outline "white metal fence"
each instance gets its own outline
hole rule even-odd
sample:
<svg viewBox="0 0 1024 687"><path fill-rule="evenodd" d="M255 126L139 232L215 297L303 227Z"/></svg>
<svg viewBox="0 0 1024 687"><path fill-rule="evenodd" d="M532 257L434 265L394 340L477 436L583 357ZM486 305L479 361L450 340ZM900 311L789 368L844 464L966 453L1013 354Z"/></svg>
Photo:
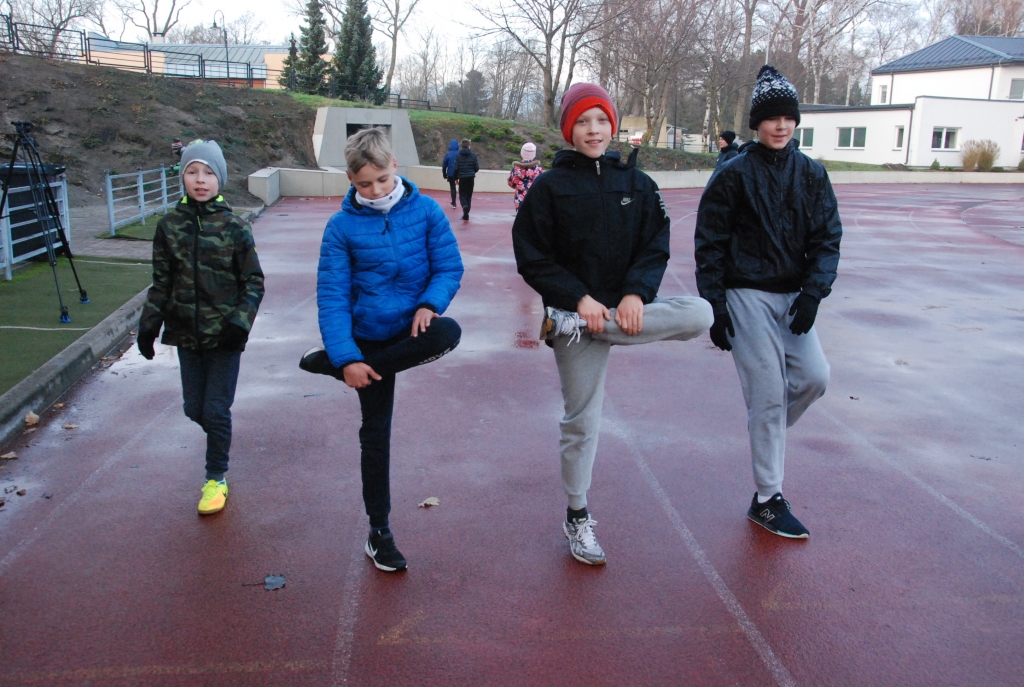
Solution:
<svg viewBox="0 0 1024 687"><path fill-rule="evenodd" d="M40 219L37 215L30 187L15 187L10 189L4 207L0 208L0 266L6 280L11 281L13 265L46 252L45 236ZM70 217L68 201L66 176L62 175L55 181L50 183L57 206L62 226L70 244ZM54 226L50 231L55 249L63 245Z"/></svg>
<svg viewBox="0 0 1024 687"><path fill-rule="evenodd" d="M115 236L117 228L137 222L143 222L146 217L162 211L166 214L167 208L172 207L184 194L179 177L172 173L172 180L168 182L168 174L171 170L162 166L160 168L132 173L111 175L108 170L105 180L110 235Z"/></svg>

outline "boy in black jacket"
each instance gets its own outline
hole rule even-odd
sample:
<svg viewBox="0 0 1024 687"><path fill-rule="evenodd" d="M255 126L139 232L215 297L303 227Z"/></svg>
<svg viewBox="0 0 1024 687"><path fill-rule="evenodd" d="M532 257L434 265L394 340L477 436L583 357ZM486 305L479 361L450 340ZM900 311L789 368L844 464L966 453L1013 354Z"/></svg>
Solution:
<svg viewBox="0 0 1024 687"><path fill-rule="evenodd" d="M749 519L776 534L791 538L808 538L809 532L792 513L782 493L786 431L825 390L831 373L813 326L819 304L829 293L836 277L842 231L836 199L825 169L800 151L791 139L800 119L796 89L779 73L768 65L762 68L753 93L749 127L758 131L758 141L744 145L740 154L713 174L699 204L695 241L698 290L714 307L711 339L721 350L732 351L748 411L748 425L756 491L748 512Z"/></svg>
<svg viewBox="0 0 1024 687"><path fill-rule="evenodd" d="M471 143L469 139L462 139L461 148L455 157L454 174L459 186L459 198L463 213L462 219L468 221L474 187L476 173L480 170L477 155L471 151Z"/></svg>
<svg viewBox="0 0 1024 687"><path fill-rule="evenodd" d="M620 160L618 153L605 154L619 120L613 103L603 88L592 84L575 84L563 95L560 125L564 139L576 148L558 152L551 170L538 177L523 201L513 227L513 241L519 274L541 295L546 309L540 337L553 347L561 381L565 413L560 423L561 473L569 507L562 527L574 559L593 565L605 564L605 555L594 534L594 521L587 510L587 497L597 445L608 357L611 345L639 344L661 340L689 340L706 331L713 321L709 303L697 297L655 298L669 259L669 218L656 184L647 175Z"/></svg>

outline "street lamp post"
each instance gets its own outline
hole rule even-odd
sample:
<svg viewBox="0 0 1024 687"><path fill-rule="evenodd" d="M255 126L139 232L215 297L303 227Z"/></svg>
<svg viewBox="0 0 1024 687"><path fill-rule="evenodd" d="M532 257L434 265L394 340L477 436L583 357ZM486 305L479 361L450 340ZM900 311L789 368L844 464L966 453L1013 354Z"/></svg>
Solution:
<svg viewBox="0 0 1024 687"><path fill-rule="evenodd" d="M215 30L222 30L224 39L225 57L225 61L227 84L231 87L230 66L230 62L228 46L228 38L226 28L226 20L222 11L218 10L214 14L214 21L211 28ZM221 25L219 28L216 19L218 12L221 17Z"/></svg>

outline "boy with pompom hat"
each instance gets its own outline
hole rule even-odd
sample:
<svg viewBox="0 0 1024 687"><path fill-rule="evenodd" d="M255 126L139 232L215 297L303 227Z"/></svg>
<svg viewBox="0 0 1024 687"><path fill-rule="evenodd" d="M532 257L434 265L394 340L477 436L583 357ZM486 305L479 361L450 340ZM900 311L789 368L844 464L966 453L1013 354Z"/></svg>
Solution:
<svg viewBox="0 0 1024 687"><path fill-rule="evenodd" d="M604 564L607 558L594 533L596 523L587 509L587 497L596 452L609 351L612 345L631 345L663 340L687 341L705 332L713 320L709 303L697 297L656 297L669 259L669 217L656 183L645 174L622 160L617 152L606 152L619 123L616 109L605 89L593 84L575 84L563 95L560 126L564 139L575 148L557 152L552 169L539 176L521 205L513 226L513 243L519 273L541 296L546 310L540 335L553 349L561 383L565 414L560 423L561 475L569 506L561 526L575 560L592 565Z"/></svg>
<svg viewBox="0 0 1024 687"><path fill-rule="evenodd" d="M209 515L223 510L229 490L225 479L232 436L231 409L235 394L241 356L264 293L264 280L250 226L234 214L221 194L228 181L226 160L216 141L194 141L181 151L180 176L187 195L158 222L153 242L153 279L141 317L137 342L140 353L149 361L155 356L154 342L163 327L162 343L177 348L186 417L199 424L207 435L206 475L198 507L199 515Z"/></svg>
<svg viewBox="0 0 1024 687"><path fill-rule="evenodd" d="M536 158L536 145L532 142L525 142L521 149L521 161L514 161L508 180L508 186L514 190L514 205L517 213L526 194L536 178L544 171Z"/></svg>
<svg viewBox="0 0 1024 687"><path fill-rule="evenodd" d="M820 301L829 294L836 278L842 232L836 199L826 171L819 163L800 152L792 137L800 118L798 92L782 74L769 65L762 68L752 95L749 126L758 132L757 140L744 145L737 156L713 173L699 204L695 240L698 289L715 310L710 338L720 349L732 352L748 412L748 426L756 492L747 513L750 520L783 537L805 539L810 535L782 494L786 432L825 391L830 373L814 324Z"/></svg>

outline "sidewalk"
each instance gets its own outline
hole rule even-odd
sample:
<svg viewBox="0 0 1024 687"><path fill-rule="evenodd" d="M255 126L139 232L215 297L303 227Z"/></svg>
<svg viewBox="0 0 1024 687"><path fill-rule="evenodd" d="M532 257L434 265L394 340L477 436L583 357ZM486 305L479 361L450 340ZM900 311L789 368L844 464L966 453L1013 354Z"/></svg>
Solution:
<svg viewBox="0 0 1024 687"><path fill-rule="evenodd" d="M360 496L357 394L335 380L298 371L299 356L319 341L315 289L319 236L338 199L285 199L254 223L268 290L245 354L235 403L229 504L217 517L196 516L205 435L183 416L175 350L163 347L147 362L134 350L78 385L40 429L17 442L18 460L0 462L0 629L5 685L285 686L694 685L975 687L1018 684L1024 667L1024 524L1019 495L1024 492L1020 296L1024 241L1018 228L1024 202L1013 187L838 187L845 232L839 280L819 312L819 332L832 368L832 385L789 434L786 495L812 534L807 542L784 541L746 521L752 491L745 411L733 362L706 338L613 350L603 428L589 500L609 565L595 569L573 561L559 526L566 506L558 475L559 383L551 352L536 341L541 301L517 276L510 241L511 198L482 194L466 224L449 208L467 270L449 313L464 327L462 343L450 356L399 375L392 451L393 527L410 569L403 575L381 574L361 552L367 529ZM673 221L672 258L661 293L693 294L692 234L699 190L664 193ZM284 574L285 588L266 592L264 577ZM417 508L429 496L440 497L439 507Z"/></svg>

